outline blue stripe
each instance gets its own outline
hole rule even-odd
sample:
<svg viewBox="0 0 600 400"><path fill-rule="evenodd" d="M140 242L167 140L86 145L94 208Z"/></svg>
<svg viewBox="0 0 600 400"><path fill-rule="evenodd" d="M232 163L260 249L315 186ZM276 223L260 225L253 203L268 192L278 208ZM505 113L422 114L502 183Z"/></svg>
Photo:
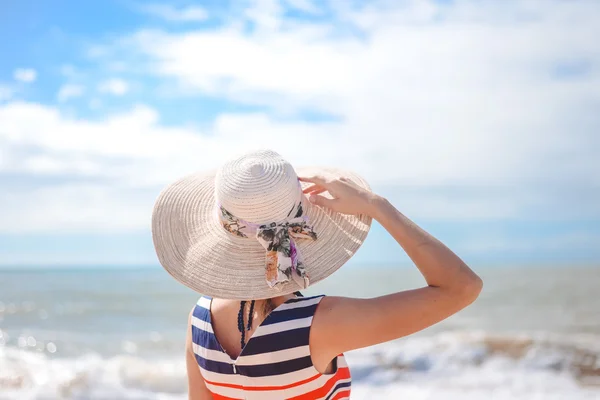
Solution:
<svg viewBox="0 0 600 400"><path fill-rule="evenodd" d="M271 334L250 338L240 356L263 354L309 345L310 326L290 330L277 332ZM237 373L250 377L259 377L279 375L301 370L312 366L311 355L275 363L244 366L237 366ZM304 305L300 303L322 297L323 295L317 296L291 299L283 303L299 303L297 308L278 310L277 308L265 319L261 325L269 325L282 322L305 318L313 316L319 304ZM200 329L192 325L192 338L193 342L204 348L225 353L214 334ZM204 369L212 372L226 374L233 374L233 364L209 360L195 353L197 364ZM212 325L210 311L197 305L193 311L193 316ZM335 386L334 390L348 386L349 382Z"/></svg>
<svg viewBox="0 0 600 400"><path fill-rule="evenodd" d="M347 382L338 383L334 388L333 391L329 394L325 400L330 400L335 393L337 389L349 387L351 386L351 382L349 381Z"/></svg>
<svg viewBox="0 0 600 400"><path fill-rule="evenodd" d="M204 331L192 325L192 339L193 343L205 348L212 350L222 351L222 349L214 334Z"/></svg>
<svg viewBox="0 0 600 400"><path fill-rule="evenodd" d="M274 311L268 316L261 325L268 325L285 321L299 319L313 316L318 304L314 304L308 306L286 310Z"/></svg>
<svg viewBox="0 0 600 400"><path fill-rule="evenodd" d="M306 356L299 358L275 363L246 366L237 366L238 372L242 375L250 377L258 377L273 376L292 372L301 370L311 366L312 364L311 356Z"/></svg>
<svg viewBox="0 0 600 400"><path fill-rule="evenodd" d="M310 327L305 327L287 331L283 331L261 336L251 338L247 343L241 354L244 355L251 355L262 354L287 349L308 345L309 343L309 337Z"/></svg>
<svg viewBox="0 0 600 400"><path fill-rule="evenodd" d="M199 366L206 370L217 373L226 374L234 374L233 367L231 364L206 359L196 354L195 353L196 360Z"/></svg>
<svg viewBox="0 0 600 400"><path fill-rule="evenodd" d="M203 321L210 323L211 318L210 317L210 312L209 310L198 305L196 305L193 311L193 316Z"/></svg>

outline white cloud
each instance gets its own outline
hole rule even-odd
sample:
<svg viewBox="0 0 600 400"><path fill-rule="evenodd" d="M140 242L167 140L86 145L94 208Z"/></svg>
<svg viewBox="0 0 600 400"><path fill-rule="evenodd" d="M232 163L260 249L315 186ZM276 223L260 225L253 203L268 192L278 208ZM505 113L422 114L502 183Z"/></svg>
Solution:
<svg viewBox="0 0 600 400"><path fill-rule="evenodd" d="M34 190L22 191L14 190L2 197L0 204L4 209L16 210L16 213L6 213L0 221L0 232L23 233L32 231L49 233L64 232L90 231L91 226L95 232L104 232L126 231L149 228L149 213L154 198L145 194L141 194L131 187L121 187L113 185L89 184L66 184L52 187L41 187ZM40 205L40 199L43 199L43 206Z"/></svg>
<svg viewBox="0 0 600 400"><path fill-rule="evenodd" d="M280 17L283 10L282 3L278 0L250 0L247 7L242 14L246 18L248 22L252 22L254 25L254 29L267 32L267 30L271 32L280 28L282 21Z"/></svg>
<svg viewBox="0 0 600 400"><path fill-rule="evenodd" d="M594 17L595 2L555 2L553 7L513 2L458 2L452 7L420 2L388 3L383 9L374 3L359 12L337 2L338 23L288 21L276 2L257 2L252 9L217 29L174 33L142 31L103 49L99 57L108 63L135 59L137 69L151 70L165 86L172 82L206 94L248 104L266 106L266 111L247 114L221 113L202 129L161 125L160 112L143 104L96 121L68 117L52 107L23 102L0 105L0 145L5 149L0 171L65 179L69 184L44 188L36 207L53 211L42 216L29 209L28 192L15 192L6 208L11 214L0 228L6 231L51 229L114 230L146 228L151 204L158 189L168 182L191 171L216 167L228 155L261 147L274 148L295 164L335 165L359 171L412 217L435 219L599 218L600 174L591 173L599 169L600 117L595 111L600 87L600 58L594 40L600 33ZM558 68L573 62L588 66L577 76L557 76ZM128 83L115 79L103 83L104 92L125 94ZM315 123L300 117L309 111L336 116L332 121ZM251 35L241 26L249 17L260 26ZM78 207L77 222L62 223L72 209ZM340 24L360 31L360 36L337 31ZM127 206L136 211L123 221ZM38 204L48 198L48 207Z"/></svg>
<svg viewBox="0 0 600 400"><path fill-rule="evenodd" d="M74 84L66 84L61 86L57 94L57 100L60 102L64 102L70 99L80 97L84 94L86 88L82 85Z"/></svg>
<svg viewBox="0 0 600 400"><path fill-rule="evenodd" d="M285 3L292 8L308 13L313 14L322 14L323 10L315 5L315 3L311 0L285 0Z"/></svg>
<svg viewBox="0 0 600 400"><path fill-rule="evenodd" d="M313 109L338 116L343 122L338 129L344 132L344 142L360 149L360 157L378 160L369 171L373 176L380 165L396 165L394 172L385 172L386 178L425 184L437 183L492 182L504 184L555 175L552 179L584 173L597 164L597 156L590 149L599 141L585 124L600 125L599 117L588 112L600 87L599 56L589 50L595 47L593 37L600 35L591 3L556 3L554 7L532 7L532 3L481 3L459 2L453 7L437 6L433 3L409 2L383 9L375 7L343 15L347 23L362 26L362 36L338 35L333 24L302 24L285 20L275 1L256 3L250 16L263 27L251 36L233 24L219 30L179 33L141 32L133 38L132 47L142 49L157 66L156 73L203 92L241 102L268 106L281 111ZM590 70L581 78L558 80L551 76L559 63L589 59ZM568 154L578 153L578 166ZM526 13L533 15L530 19L519 18Z"/></svg>
<svg viewBox="0 0 600 400"><path fill-rule="evenodd" d="M35 177L58 177L73 182L58 187L44 186L36 190L12 191L0 208L9 212L0 228L6 230L101 230L146 229L153 200L162 186L191 171L213 168L219 165L225 157L255 148L273 148L297 165L333 165L360 171L384 194L389 197L409 215L416 218L461 220L511 218L547 218L544 213L549 209L553 218L599 217L597 205L598 192L585 203L576 186L570 199L523 185L512 187L471 185L457 190L436 186L410 186L412 179L398 179L396 170L418 165L419 153L410 160L398 160L393 164L370 157L361 152L360 145L369 140L367 135L358 143L345 142L341 124L336 123L310 124L298 122L277 122L262 114L246 115L222 115L205 131L183 128L168 128L161 126L156 111L146 106L140 106L97 122L69 118L53 108L26 103L14 103L0 108L0 140L9 155L0 166L0 170ZM18 149L43 148L44 153L24 153ZM125 221L121 218L126 207L136 208ZM64 221L74 208L78 209L77 219ZM43 218L39 217L39 210L51 210ZM117 196L119 200L106 201L112 196ZM97 185L85 183L96 181L103 183ZM566 203L576 209L564 208ZM30 196L36 199L35 205L30 200Z"/></svg>
<svg viewBox="0 0 600 400"><path fill-rule="evenodd" d="M178 8L167 4L149 4L141 7L141 11L145 13L165 20L171 22L202 22L208 18L208 14L206 10L198 6L190 6Z"/></svg>
<svg viewBox="0 0 600 400"><path fill-rule="evenodd" d="M46 155L57 160L56 164L45 161L34 165L52 165L50 172L90 175L95 174L100 177L117 178L124 182L139 186L163 184L192 168L212 168L231 152L242 152L248 148L274 147L282 150L297 161L306 160L306 156L299 156L292 149L297 136L314 141L325 133L335 129L335 124L326 124L316 128L303 123L276 124L263 114L246 115L224 114L216 120L213 127L205 131L198 131L187 128L170 128L160 126L158 113L150 107L139 105L121 114L108 116L101 121L93 122L67 117L54 108L31 103L17 102L0 107L0 138L7 147L20 148L40 147L45 150ZM29 157L21 157L11 166L14 170L44 173L43 167L32 169L28 163ZM310 143L303 143L303 153L310 154L313 162L326 153L310 150ZM110 160L120 160L125 163L111 168ZM284 138L280 137L280 129L285 129L291 136ZM94 159L98 160L97 168L89 167ZM153 172L149 174L145 167L151 168Z"/></svg>
<svg viewBox="0 0 600 400"><path fill-rule="evenodd" d="M2 84L0 84L0 101L5 101L10 99L13 97L14 91L10 86Z"/></svg>
<svg viewBox="0 0 600 400"><path fill-rule="evenodd" d="M37 72L35 69L29 68L18 68L13 72L13 76L15 80L26 83L31 83L35 81L37 77Z"/></svg>
<svg viewBox="0 0 600 400"><path fill-rule="evenodd" d="M102 93L106 93L111 94L117 96L121 96L125 94L129 91L129 84L125 81L121 79L114 78L106 80L98 85L98 91Z"/></svg>

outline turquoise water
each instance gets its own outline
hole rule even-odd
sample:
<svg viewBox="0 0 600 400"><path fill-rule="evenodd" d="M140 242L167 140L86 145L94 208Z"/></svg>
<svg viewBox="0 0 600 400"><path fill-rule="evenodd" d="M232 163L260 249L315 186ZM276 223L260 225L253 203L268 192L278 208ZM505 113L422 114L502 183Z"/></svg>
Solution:
<svg viewBox="0 0 600 400"><path fill-rule="evenodd" d="M188 313L199 295L180 285L160 268L111 268L89 269L22 269L0 270L0 399L76 398L81 399L113 398L184 398L185 386L182 354ZM474 389L479 395L495 385L509 386L518 399L523 375L540 382L522 389L523 395L553 395L564 392L574 399L600 394L590 370L600 372L600 299L600 267L544 268L538 267L479 268L485 283L483 294L471 307L441 323L415 335L392 343L351 353L348 359L355 376L357 396L386 396L381 385L397 395L407 395L421 387L406 386L407 376L417 382L424 377L442 385L438 394L453 395L443 382L453 376L463 399ZM307 295L322 293L347 296L370 297L425 285L417 270L409 267L385 268L346 268L306 291ZM380 369L393 376L384 382L374 381ZM465 363L468 374L455 377L456 367ZM588 361L576 361L580 352L585 352ZM66 398L58 392L67 387ZM546 394L551 381L554 389Z"/></svg>

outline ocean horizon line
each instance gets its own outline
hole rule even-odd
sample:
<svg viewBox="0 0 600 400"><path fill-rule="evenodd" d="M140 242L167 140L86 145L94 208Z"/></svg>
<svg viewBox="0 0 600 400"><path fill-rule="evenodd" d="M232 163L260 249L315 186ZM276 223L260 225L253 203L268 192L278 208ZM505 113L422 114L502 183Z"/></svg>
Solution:
<svg viewBox="0 0 600 400"><path fill-rule="evenodd" d="M158 264L140 264L116 263L98 264L74 263L38 264L28 263L18 264L14 263L8 264L4 264L0 263L0 272L7 272L12 271L16 272L37 271L48 271L65 270L74 271L79 270L86 271L109 270L117 270L119 269L131 271L136 270L154 270L161 271L162 267ZM537 262L504 262L470 263L474 268L491 269L508 269L525 268L529 269L542 268L600 268L600 261L596 262L559 262L551 263L541 261ZM403 269L416 268L413 264L407 263L376 263L353 263L345 265L343 269L363 269L367 268L388 269L392 269L396 268Z"/></svg>

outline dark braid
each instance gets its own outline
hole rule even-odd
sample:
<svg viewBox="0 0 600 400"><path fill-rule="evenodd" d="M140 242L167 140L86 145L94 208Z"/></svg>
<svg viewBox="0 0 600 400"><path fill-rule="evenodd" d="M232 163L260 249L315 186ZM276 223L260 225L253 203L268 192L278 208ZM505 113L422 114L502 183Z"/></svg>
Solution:
<svg viewBox="0 0 600 400"><path fill-rule="evenodd" d="M241 301L240 308L238 315L238 329L241 334L241 348L243 349L245 345L245 333L243 317L243 312L245 307L246 301Z"/></svg>
<svg viewBox="0 0 600 400"><path fill-rule="evenodd" d="M247 328L245 328L244 319L243 313L245 309L246 301L240 301L240 309L238 313L238 329L241 334L241 348L244 348L246 344L245 337L246 330L250 331L252 326L252 322L254 310L255 300L251 300L250 309L249 311Z"/></svg>
<svg viewBox="0 0 600 400"><path fill-rule="evenodd" d="M248 321L247 330L249 331L251 330L253 317L254 312L255 300L252 300L248 316Z"/></svg>

